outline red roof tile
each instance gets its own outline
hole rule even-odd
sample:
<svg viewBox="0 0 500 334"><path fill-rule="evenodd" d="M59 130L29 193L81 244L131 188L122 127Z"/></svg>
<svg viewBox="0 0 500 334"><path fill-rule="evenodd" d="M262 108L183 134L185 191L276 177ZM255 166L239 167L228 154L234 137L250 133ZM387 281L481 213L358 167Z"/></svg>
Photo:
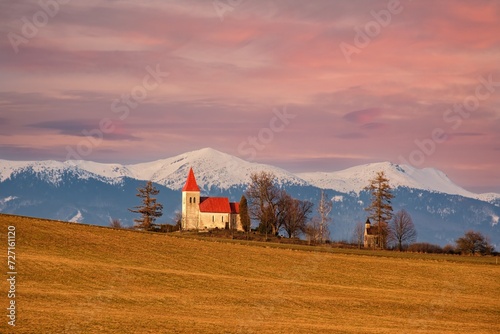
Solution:
<svg viewBox="0 0 500 334"><path fill-rule="evenodd" d="M228 198L214 197L209 197L208 198L204 198L200 199L202 200L199 206L200 210L200 212L221 213L231 213L232 211L229 202Z"/></svg>
<svg viewBox="0 0 500 334"><path fill-rule="evenodd" d="M182 190L183 191L200 191L200 190L196 182L196 181L193 170L191 167L187 178L186 183Z"/></svg>
<svg viewBox="0 0 500 334"><path fill-rule="evenodd" d="M231 212L233 214L239 214L239 203L238 203L230 202L232 203L228 203L230 204Z"/></svg>

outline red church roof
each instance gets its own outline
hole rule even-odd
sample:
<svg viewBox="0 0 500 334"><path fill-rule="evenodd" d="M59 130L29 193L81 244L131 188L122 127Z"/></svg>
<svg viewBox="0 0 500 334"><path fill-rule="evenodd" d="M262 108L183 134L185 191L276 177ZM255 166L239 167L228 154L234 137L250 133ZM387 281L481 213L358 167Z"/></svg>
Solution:
<svg viewBox="0 0 500 334"><path fill-rule="evenodd" d="M196 181L193 170L191 167L190 169L185 186L183 187L182 191L197 191L199 192L200 190L196 182Z"/></svg>
<svg viewBox="0 0 500 334"><path fill-rule="evenodd" d="M219 213L230 213L232 212L228 198L216 197L207 197L205 198L201 198L201 202L199 206L200 210L200 212Z"/></svg>
<svg viewBox="0 0 500 334"><path fill-rule="evenodd" d="M239 203L236 203L232 202L230 203L231 213L234 214L239 214Z"/></svg>
<svg viewBox="0 0 500 334"><path fill-rule="evenodd" d="M239 214L239 203L230 203L228 198L224 197L201 197L199 206L200 212L213 213L218 213ZM196 181L194 173L191 167L186 181L186 182L186 183L182 190L183 191L200 191Z"/></svg>

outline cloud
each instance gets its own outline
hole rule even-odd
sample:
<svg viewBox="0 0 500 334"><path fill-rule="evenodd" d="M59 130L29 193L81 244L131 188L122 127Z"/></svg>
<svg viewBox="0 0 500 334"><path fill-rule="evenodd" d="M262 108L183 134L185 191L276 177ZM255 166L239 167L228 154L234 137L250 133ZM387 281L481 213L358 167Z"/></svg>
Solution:
<svg viewBox="0 0 500 334"><path fill-rule="evenodd" d="M450 136L459 137L480 137L485 136L485 133L473 132L453 132L455 133L451 133Z"/></svg>
<svg viewBox="0 0 500 334"><path fill-rule="evenodd" d="M226 13L222 23L210 1L170 1L152 0L143 2L91 0L61 4L59 13L15 54L7 38L0 39L0 122L2 143L12 149L16 143L25 156L58 156L56 145L77 144L83 136L82 131L97 128L101 118L110 118L117 127L90 158L126 160L133 154L137 161L159 158L204 146L214 146L236 155L238 144L269 126L273 108L287 105L298 116L261 151L258 158L277 157L292 164L294 159L315 165L315 160L297 157L297 151L322 156L325 152L348 153L395 161L401 153L415 151L415 140L429 138L436 127L454 135L456 140L444 143L426 163L454 167L446 161L474 160L499 165L498 155L491 154L492 142L497 142L500 97L498 90L454 130L443 118L444 112L474 93L480 76L493 73L494 81L500 81L496 71L500 54L500 2L491 1L473 3L465 0L434 2L426 1L405 1L403 11L356 53L348 65L339 47L340 42L354 44L355 29L374 19L370 13L387 8L387 0L339 1L259 0L243 1ZM148 66L157 66L171 74L123 119L111 109L111 103L140 89ZM25 0L12 5L0 1L0 35L7 36L9 32L20 32L23 17L30 18L39 7L37 0Z"/></svg>
<svg viewBox="0 0 500 334"><path fill-rule="evenodd" d="M377 122L369 122L371 123L366 123L361 126L362 129L367 130L377 130L382 129L387 127L387 125L383 123Z"/></svg>
<svg viewBox="0 0 500 334"><path fill-rule="evenodd" d="M19 145L0 145L0 158L6 160L45 160L49 157L51 159L60 160L64 159L62 152L63 151L56 147L31 147Z"/></svg>
<svg viewBox="0 0 500 334"><path fill-rule="evenodd" d="M356 123L359 124L364 124L371 123L379 117L382 113L383 112L379 109L375 108L369 108L371 109L366 109L354 111L348 113L343 116L344 119L350 122Z"/></svg>
<svg viewBox="0 0 500 334"><path fill-rule="evenodd" d="M358 132L351 132L347 133L344 133L336 135L337 138L342 139L356 139L354 140L366 138L366 136L364 133Z"/></svg>
<svg viewBox="0 0 500 334"><path fill-rule="evenodd" d="M143 139L130 134L115 132L108 132L104 133L99 127L100 121L98 120L93 121L87 120L63 120L59 121L48 121L31 124L28 126L35 128L57 130L59 134L72 136L85 137L90 136L101 137L105 140L118 140L116 141L125 140L138 141ZM112 125L116 127L116 122Z"/></svg>

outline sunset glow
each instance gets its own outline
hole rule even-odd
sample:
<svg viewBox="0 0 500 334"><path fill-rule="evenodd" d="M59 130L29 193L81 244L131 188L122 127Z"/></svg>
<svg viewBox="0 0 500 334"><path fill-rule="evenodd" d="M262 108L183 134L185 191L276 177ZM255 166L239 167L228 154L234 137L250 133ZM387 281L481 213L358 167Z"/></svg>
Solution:
<svg viewBox="0 0 500 334"><path fill-rule="evenodd" d="M249 160L273 164L294 171L332 171L370 162L387 161L441 169L457 184L476 192L500 192L500 1L387 1L276 0L214 1L71 1L41 0L6 2L0 2L0 159L17 160L79 159L103 162L135 163L159 159L208 146Z"/></svg>

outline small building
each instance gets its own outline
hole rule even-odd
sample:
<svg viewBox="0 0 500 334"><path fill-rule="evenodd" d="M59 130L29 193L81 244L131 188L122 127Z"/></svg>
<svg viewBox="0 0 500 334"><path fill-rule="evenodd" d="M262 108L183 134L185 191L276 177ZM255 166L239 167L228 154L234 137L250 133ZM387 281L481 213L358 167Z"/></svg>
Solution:
<svg viewBox="0 0 500 334"><path fill-rule="evenodd" d="M364 242L364 248L385 248L386 239L387 231L387 224L381 221L381 230L379 230L378 224L372 225L368 217L365 223Z"/></svg>
<svg viewBox="0 0 500 334"><path fill-rule="evenodd" d="M243 231L240 220L239 209L239 203L231 202L225 197L201 197L199 188L192 168L191 167L185 185L182 190L182 230L198 230L221 229L233 229Z"/></svg>

